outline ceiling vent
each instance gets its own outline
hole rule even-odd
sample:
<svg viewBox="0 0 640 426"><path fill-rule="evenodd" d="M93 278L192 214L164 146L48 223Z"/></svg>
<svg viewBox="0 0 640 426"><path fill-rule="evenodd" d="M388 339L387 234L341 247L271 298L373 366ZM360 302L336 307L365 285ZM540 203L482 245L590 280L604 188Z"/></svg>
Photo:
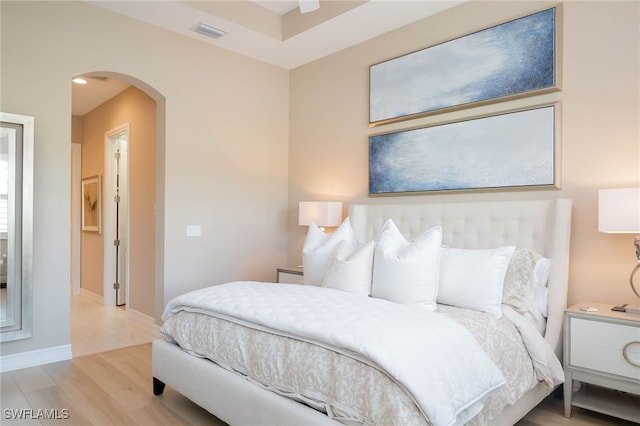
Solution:
<svg viewBox="0 0 640 426"><path fill-rule="evenodd" d="M222 37L228 33L223 30L217 28L203 23L199 23L199 24L191 29L196 32L215 39Z"/></svg>

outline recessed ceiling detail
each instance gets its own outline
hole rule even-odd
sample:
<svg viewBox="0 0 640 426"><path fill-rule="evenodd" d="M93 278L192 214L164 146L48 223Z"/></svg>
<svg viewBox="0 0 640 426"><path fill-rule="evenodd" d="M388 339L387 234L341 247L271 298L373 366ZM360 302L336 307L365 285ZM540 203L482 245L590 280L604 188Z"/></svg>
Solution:
<svg viewBox="0 0 640 426"><path fill-rule="evenodd" d="M458 5L469 0L433 1L372 0L366 1L321 1L319 9L311 13L301 14L296 2L286 1L282 11L289 10L283 14L261 6L277 2L240 0L236 1L128 1L84 0L88 3L137 20L177 33L286 69L291 69L363 42L383 34ZM228 34L220 39L203 38L192 30L196 22L202 22L214 27L223 29ZM283 30L285 21L301 21L295 31Z"/></svg>
<svg viewBox="0 0 640 426"><path fill-rule="evenodd" d="M147 1L84 0L89 4L206 43L286 69L292 69L347 48L458 5L470 0L422 0L418 1L388 0L342 0L320 1L320 8L310 13L301 14L298 0L179 1L175 0ZM72 115L82 115L126 89L129 85L119 80L110 78L101 83L90 76L89 84L83 86L73 85ZM226 33L223 38L204 37L193 30L196 23L201 23Z"/></svg>

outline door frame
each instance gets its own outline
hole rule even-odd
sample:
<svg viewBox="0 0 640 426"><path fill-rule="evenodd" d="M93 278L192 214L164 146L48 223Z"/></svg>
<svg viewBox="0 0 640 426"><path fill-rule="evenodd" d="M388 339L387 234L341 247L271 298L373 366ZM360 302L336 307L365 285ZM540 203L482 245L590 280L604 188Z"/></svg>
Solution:
<svg viewBox="0 0 640 426"><path fill-rule="evenodd" d="M71 289L71 294L75 296L80 295L81 283L81 205L82 200L81 189L82 167L82 145L79 143L71 143L71 263L70 267Z"/></svg>
<svg viewBox="0 0 640 426"><path fill-rule="evenodd" d="M128 122L106 132L104 140L105 162L103 185L103 228L104 250L103 273L103 298L104 306L116 306L116 298L113 285L116 281L114 267L116 258L114 249L115 231L115 178L114 174L115 164L115 149L112 141L114 137L124 133L128 134L127 145L129 153L131 149L131 140L130 123ZM129 278L130 252L129 247L130 238L126 238L125 243L119 247L125 250L126 255L125 278L126 282L125 297L128 310L130 285ZM130 207L130 189L126 190L126 203L128 207L125 212L120 212L121 218L123 214L128 224L131 222L129 213ZM128 181L130 176L130 162L127 154L126 169L126 174ZM131 185L127 182L128 189Z"/></svg>

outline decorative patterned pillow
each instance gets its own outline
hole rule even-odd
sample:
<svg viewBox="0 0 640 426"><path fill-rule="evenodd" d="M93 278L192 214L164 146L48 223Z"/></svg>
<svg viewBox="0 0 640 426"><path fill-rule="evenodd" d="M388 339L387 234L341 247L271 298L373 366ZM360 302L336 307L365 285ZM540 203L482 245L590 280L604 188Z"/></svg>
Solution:
<svg viewBox="0 0 640 426"><path fill-rule="evenodd" d="M412 241L407 241L390 218L383 226L380 237L375 249L371 296L405 304L419 303L433 311L437 310L436 297L438 290L438 275L442 237L442 230L440 226L432 228L420 234Z"/></svg>
<svg viewBox="0 0 640 426"><path fill-rule="evenodd" d="M333 234L328 235L314 224L310 225L303 247L302 254L304 273L304 284L308 284L321 286L324 278L325 273L329 264L334 257L338 246L343 241L347 241L355 245L356 238L354 233L350 224L349 218L346 218Z"/></svg>
<svg viewBox="0 0 640 426"><path fill-rule="evenodd" d="M373 241L361 245L357 245L345 240L338 245L335 255L327 269L321 286L359 294L369 295L371 290L373 261L375 245Z"/></svg>
<svg viewBox="0 0 640 426"><path fill-rule="evenodd" d="M515 310L521 313L525 313L530 310L534 301L533 290L536 262L541 256L530 249L522 248L517 248L512 257L505 276L502 303L512 306Z"/></svg>
<svg viewBox="0 0 640 426"><path fill-rule="evenodd" d="M541 316L548 317L548 295L547 282L550 274L551 264L551 260L543 257L542 255L530 249L522 248L517 248L512 258L506 273L504 286L502 303L510 305L517 311L521 313L529 313L538 321Z"/></svg>

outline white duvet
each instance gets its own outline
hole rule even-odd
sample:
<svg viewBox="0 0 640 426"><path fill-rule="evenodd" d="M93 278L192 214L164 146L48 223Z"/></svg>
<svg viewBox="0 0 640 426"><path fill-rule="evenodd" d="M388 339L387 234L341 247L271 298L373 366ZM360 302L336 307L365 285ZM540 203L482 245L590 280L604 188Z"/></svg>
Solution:
<svg viewBox="0 0 640 426"><path fill-rule="evenodd" d="M426 311L415 305L403 305L368 297L325 288L251 282L235 282L194 291L177 297L169 302L163 315L165 321L173 314L183 310L202 313L219 317L251 327L315 343L358 359L384 371L409 393L430 423L436 425L462 425L480 411L483 403L493 391L505 383L503 375L482 349L476 340L464 327L442 314Z"/></svg>

